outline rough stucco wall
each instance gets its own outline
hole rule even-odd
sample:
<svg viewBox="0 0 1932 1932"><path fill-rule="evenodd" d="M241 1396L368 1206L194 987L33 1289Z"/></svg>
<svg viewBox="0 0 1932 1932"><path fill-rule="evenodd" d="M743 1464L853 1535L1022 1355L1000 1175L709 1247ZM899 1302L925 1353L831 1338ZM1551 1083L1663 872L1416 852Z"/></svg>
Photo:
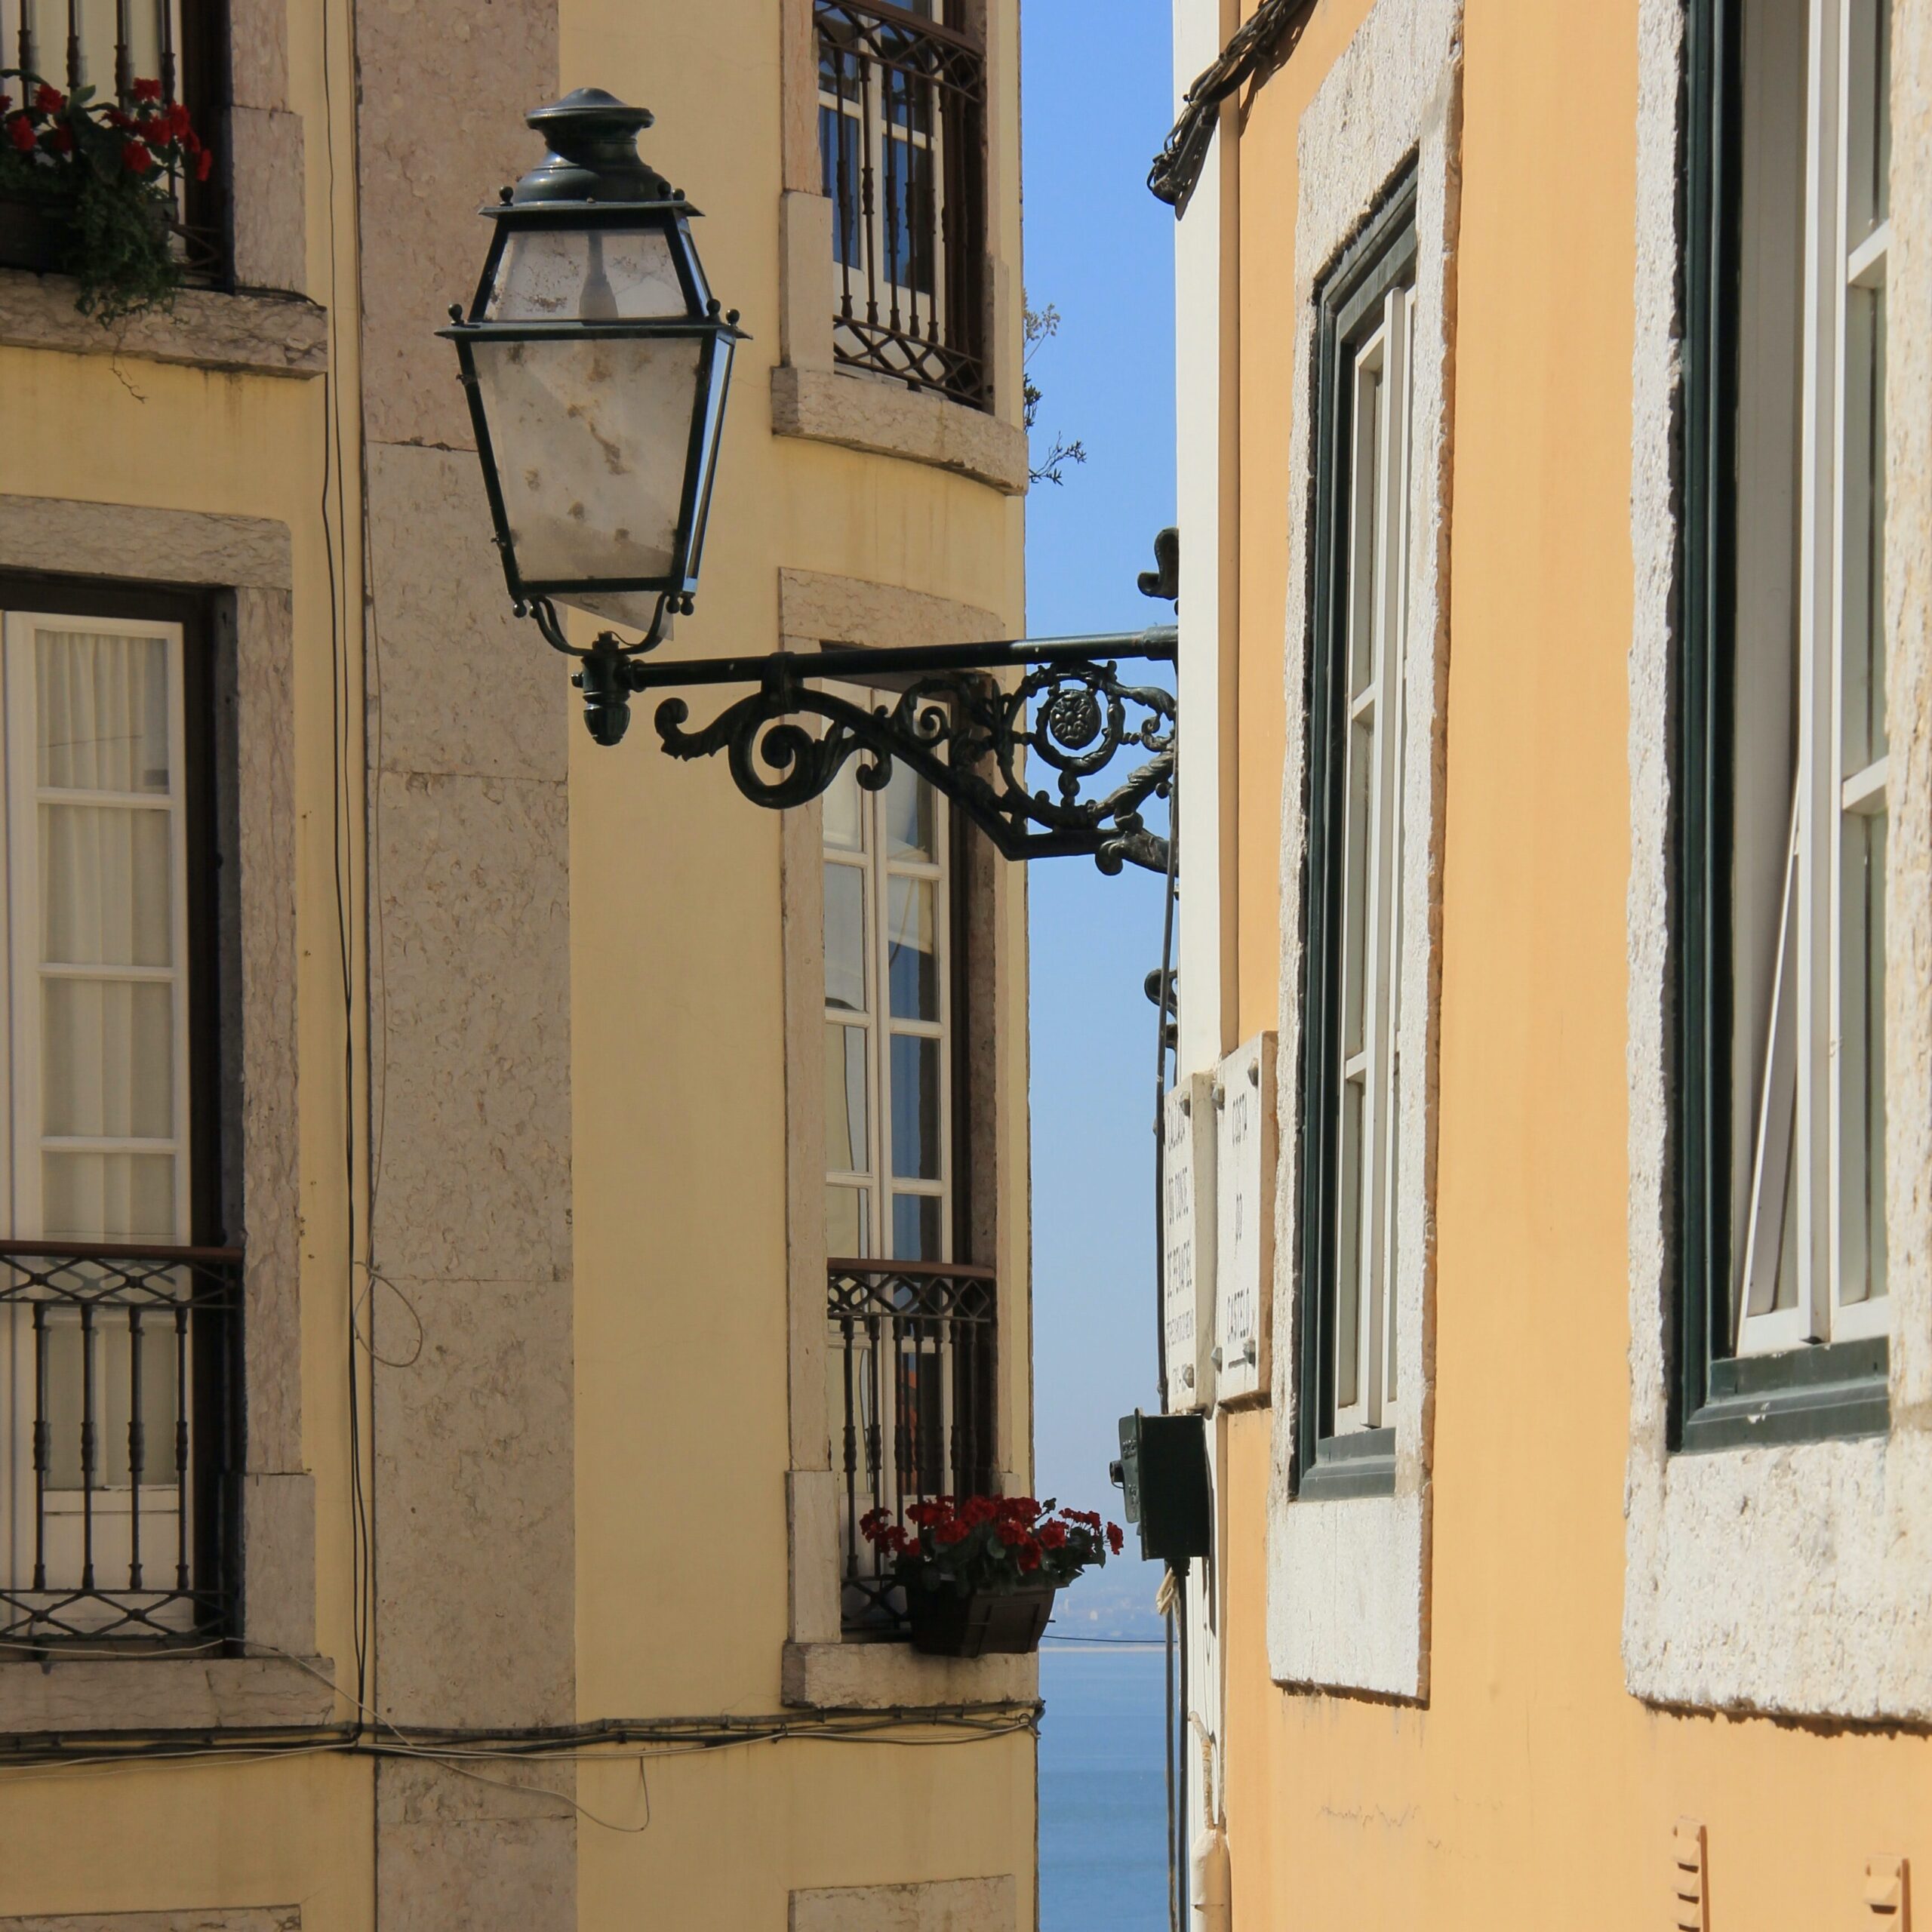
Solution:
<svg viewBox="0 0 1932 1932"><path fill-rule="evenodd" d="M359 211L369 531L371 1205L376 1708L398 1725L555 1725L576 1717L567 688L530 631L509 616L460 385L435 329L449 301L468 295L488 237L475 208L541 155L522 114L557 94L556 0L381 0L358 11ZM571 1767L547 1764L527 1795L421 1762L383 1760L377 1773L377 1915L385 1927L565 1928L577 1918ZM425 91L465 103L463 140L420 108Z"/></svg>
<svg viewBox="0 0 1932 1932"><path fill-rule="evenodd" d="M1683 0L1641 0L1632 515L1635 605L1629 675L1632 852L1629 899L1631 1407L1623 1654L1629 1689L1657 1702L1864 1718L1932 1715L1932 1440L1925 1396L1932 1370L1932 1243L1927 1241L1927 1068L1932 1059L1932 901L1928 900L1927 663L1927 438L1932 347L1923 330L1894 330L1891 340L1887 555L1893 761L1887 946L1893 1430L1890 1438L1670 1457L1666 1449L1666 998L1669 669L1675 523L1672 446L1680 369L1675 185ZM1932 297L1925 229L1932 213L1932 143L1927 103L1932 43L1923 8L1900 6L1896 47L1892 313L1923 315Z"/></svg>
<svg viewBox="0 0 1932 1932"><path fill-rule="evenodd" d="M1441 699L1447 677L1455 243L1460 202L1461 0L1380 0L1309 106L1300 134L1294 367L1302 398L1312 396L1316 281L1413 155L1417 156L1417 311L1406 703L1411 726L1402 778L1407 836L1403 875L1402 1058L1427 1075L1406 1083L1399 1128L1401 1171L1424 1178L1398 1204L1402 1270L1396 1289L1398 1360L1420 1366L1420 1399L1405 1399L1397 1417L1397 1492L1393 1497L1297 1502L1287 1487L1297 1430L1298 1109L1306 768L1305 697L1313 488L1311 408L1297 408L1291 438L1286 682L1287 731L1281 825L1281 968L1276 1091L1281 1115L1276 1207L1274 1375L1275 1452L1269 1507L1268 1621L1270 1672L1278 1681L1343 1686L1413 1699L1426 1697L1429 1449L1433 1386L1433 1176L1445 742Z"/></svg>

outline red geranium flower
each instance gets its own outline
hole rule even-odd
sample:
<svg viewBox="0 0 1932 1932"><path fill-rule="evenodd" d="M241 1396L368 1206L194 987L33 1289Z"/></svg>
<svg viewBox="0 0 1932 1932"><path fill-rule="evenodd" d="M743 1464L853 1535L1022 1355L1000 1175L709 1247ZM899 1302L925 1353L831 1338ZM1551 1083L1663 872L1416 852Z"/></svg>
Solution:
<svg viewBox="0 0 1932 1932"><path fill-rule="evenodd" d="M149 172L155 165L153 155L145 141L137 138L128 140L122 149L123 165L128 171L139 175Z"/></svg>
<svg viewBox="0 0 1932 1932"><path fill-rule="evenodd" d="M55 125L48 132L46 139L46 145L54 152L63 154L72 152L75 145L74 137L71 128L63 122Z"/></svg>
<svg viewBox="0 0 1932 1932"><path fill-rule="evenodd" d="M1124 1546L1124 1534L1119 1525L1110 1523L1106 1525L1107 1541L1112 1553L1116 1555L1121 1554Z"/></svg>
<svg viewBox="0 0 1932 1932"><path fill-rule="evenodd" d="M37 137L34 129L25 114L15 114L8 122L8 131L14 146L22 152L32 152L37 145Z"/></svg>
<svg viewBox="0 0 1932 1932"><path fill-rule="evenodd" d="M1063 1547L1067 1542L1069 1532L1065 1524L1057 1521L1050 1521L1041 1526L1038 1532L1038 1540L1042 1549L1054 1549Z"/></svg>
<svg viewBox="0 0 1932 1932"><path fill-rule="evenodd" d="M1022 1572L1030 1572L1039 1569L1041 1559L1039 1547L1029 1541L1020 1547L1017 1553L1018 1566Z"/></svg>
<svg viewBox="0 0 1932 1932"><path fill-rule="evenodd" d="M1020 1524L1011 1519L1000 1521L997 1526L997 1534L1001 1543L1009 1548L1019 1546L1029 1540L1026 1529Z"/></svg>
<svg viewBox="0 0 1932 1932"><path fill-rule="evenodd" d="M137 78L133 83L133 97L137 101L158 102L162 97L162 83L158 78Z"/></svg>
<svg viewBox="0 0 1932 1932"><path fill-rule="evenodd" d="M964 1540L971 1533L968 1526L957 1518L949 1518L937 1527L934 1532L936 1543L943 1547L952 1547Z"/></svg>

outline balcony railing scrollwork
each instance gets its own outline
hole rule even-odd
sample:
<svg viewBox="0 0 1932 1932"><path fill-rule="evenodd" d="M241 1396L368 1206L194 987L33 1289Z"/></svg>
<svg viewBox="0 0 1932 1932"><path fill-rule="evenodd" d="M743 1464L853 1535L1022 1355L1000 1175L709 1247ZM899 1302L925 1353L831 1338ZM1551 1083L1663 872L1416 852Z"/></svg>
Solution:
<svg viewBox="0 0 1932 1932"><path fill-rule="evenodd" d="M980 408L990 401L983 344L985 248L984 120L987 85L984 52L969 35L930 15L937 0L903 8L874 0L815 0L819 68L819 125L823 191L832 203L837 298L833 349L837 361Z"/></svg>
<svg viewBox="0 0 1932 1932"><path fill-rule="evenodd" d="M0 1361L4 1360L6 1425L0 1444L8 1537L0 1590L0 1643L14 1649L78 1641L203 1645L232 1634L234 1483L242 1428L238 1404L243 1255L239 1249L100 1244L0 1243Z"/></svg>
<svg viewBox="0 0 1932 1932"><path fill-rule="evenodd" d="M993 1270L961 1264L833 1259L827 1264L833 1458L843 1484L841 1557L844 1620L848 1629L895 1632L903 1626L905 1610L889 1571L860 1535L860 1521L875 1507L902 1515L908 1505L934 1496L990 1493L993 1490L998 1291Z"/></svg>

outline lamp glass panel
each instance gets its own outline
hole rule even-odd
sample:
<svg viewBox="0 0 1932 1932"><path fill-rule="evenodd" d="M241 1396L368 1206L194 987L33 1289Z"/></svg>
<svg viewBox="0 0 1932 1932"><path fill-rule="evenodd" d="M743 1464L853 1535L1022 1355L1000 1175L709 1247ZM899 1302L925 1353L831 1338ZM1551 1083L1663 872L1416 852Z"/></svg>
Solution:
<svg viewBox="0 0 1932 1932"><path fill-rule="evenodd" d="M700 488L695 506L686 567L688 577L697 577L706 536L718 451L736 345L731 336L720 336L715 343L709 370L711 387L706 403L706 417L700 453Z"/></svg>
<svg viewBox="0 0 1932 1932"><path fill-rule="evenodd" d="M477 340L473 352L478 393L486 416L516 569L528 584L586 586L555 593L582 609L623 617L621 595L598 592L598 583L669 580L673 572L702 345L696 337L497 341Z"/></svg>
<svg viewBox="0 0 1932 1932"><path fill-rule="evenodd" d="M635 229L517 228L508 237L481 318L491 321L603 321L669 318L690 312L665 229L654 226Z"/></svg>

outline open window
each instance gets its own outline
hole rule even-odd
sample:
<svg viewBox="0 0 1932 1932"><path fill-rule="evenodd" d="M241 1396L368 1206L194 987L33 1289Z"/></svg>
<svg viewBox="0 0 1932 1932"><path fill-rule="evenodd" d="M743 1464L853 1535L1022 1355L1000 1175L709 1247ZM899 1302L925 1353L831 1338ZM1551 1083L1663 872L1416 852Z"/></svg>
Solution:
<svg viewBox="0 0 1932 1932"><path fill-rule="evenodd" d="M1883 557L1890 10L1883 0L1702 0L1693 11L1690 363L1687 372L1686 611L1679 664L1681 797L1678 924L1685 1329L1678 1437L1688 1447L1884 1428L1887 1320L1884 1097L1887 724Z"/></svg>

